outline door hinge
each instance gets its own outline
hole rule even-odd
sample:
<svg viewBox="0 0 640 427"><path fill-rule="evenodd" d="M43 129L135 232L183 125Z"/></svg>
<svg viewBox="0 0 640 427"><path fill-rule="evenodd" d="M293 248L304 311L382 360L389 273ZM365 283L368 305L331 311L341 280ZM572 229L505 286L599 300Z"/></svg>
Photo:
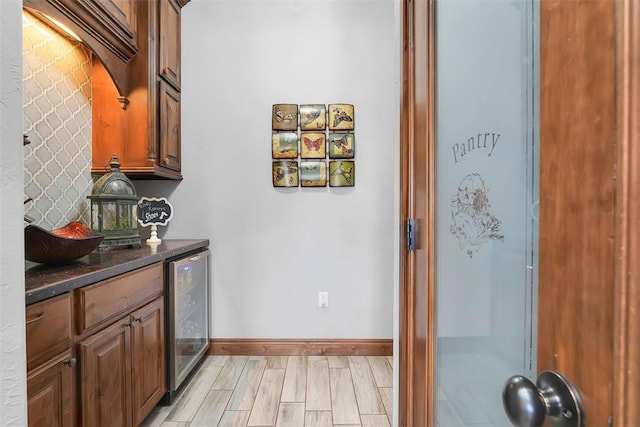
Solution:
<svg viewBox="0 0 640 427"><path fill-rule="evenodd" d="M415 219L409 218L406 222L406 249L411 251L416 249L416 234L417 224Z"/></svg>
<svg viewBox="0 0 640 427"><path fill-rule="evenodd" d="M608 427L613 427L613 418L611 415L608 420Z"/></svg>

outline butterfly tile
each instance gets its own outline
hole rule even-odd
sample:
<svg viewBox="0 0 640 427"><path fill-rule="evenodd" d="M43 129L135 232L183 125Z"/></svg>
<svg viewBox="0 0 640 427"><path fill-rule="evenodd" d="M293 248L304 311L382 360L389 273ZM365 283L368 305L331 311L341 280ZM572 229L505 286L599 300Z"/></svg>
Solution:
<svg viewBox="0 0 640 427"><path fill-rule="evenodd" d="M354 130L354 106L351 104L329 104L328 123L329 130Z"/></svg>
<svg viewBox="0 0 640 427"><path fill-rule="evenodd" d="M341 187L354 186L355 180L355 161L329 161L329 185L332 187Z"/></svg>
<svg viewBox="0 0 640 427"><path fill-rule="evenodd" d="M272 130L297 130L298 126L298 104L274 104L272 110Z"/></svg>
<svg viewBox="0 0 640 427"><path fill-rule="evenodd" d="M302 187L324 187L327 185L326 170L326 163L324 160L318 161L301 161L300 169L299 173L300 177L300 183Z"/></svg>
<svg viewBox="0 0 640 427"><path fill-rule="evenodd" d="M297 187L299 184L299 170L297 161L274 161L272 165L273 187Z"/></svg>
<svg viewBox="0 0 640 427"><path fill-rule="evenodd" d="M355 154L355 135L352 133L329 133L328 138L328 147L329 157L333 159L345 159L354 158Z"/></svg>
<svg viewBox="0 0 640 427"><path fill-rule="evenodd" d="M294 159L298 157L298 134L295 132L272 132L272 157L275 159Z"/></svg>
<svg viewBox="0 0 640 427"><path fill-rule="evenodd" d="M301 158L306 159L324 159L326 156L326 138L325 133L313 132L301 132L300 136Z"/></svg>
<svg viewBox="0 0 640 427"><path fill-rule="evenodd" d="M304 131L314 131L325 130L326 126L326 108L324 104L300 104L300 128Z"/></svg>

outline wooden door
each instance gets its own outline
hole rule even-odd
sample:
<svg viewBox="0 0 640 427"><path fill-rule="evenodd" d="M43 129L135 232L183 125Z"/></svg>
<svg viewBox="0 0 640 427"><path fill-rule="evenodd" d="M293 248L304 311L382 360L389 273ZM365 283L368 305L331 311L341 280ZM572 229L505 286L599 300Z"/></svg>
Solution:
<svg viewBox="0 0 640 427"><path fill-rule="evenodd" d="M109 327L80 342L81 400L81 418L83 426L108 427L128 427L132 425L131 414L131 355L130 344L131 326L128 316Z"/></svg>
<svg viewBox="0 0 640 427"><path fill-rule="evenodd" d="M640 425L638 399L640 388L638 307L640 300L638 268L640 164L640 7L636 2L602 0L561 2L546 0L540 1L540 123L539 286L538 299L537 372L550 368L566 375L580 391L585 404L585 426L625 426ZM400 369L400 426L434 426L434 392L433 278L432 239L434 191L433 175L434 119L433 97L435 58L432 48L435 0L421 1L406 0L404 4L404 73L402 135L402 211L405 216L414 215L428 227L418 234L418 251L404 254Z"/></svg>
<svg viewBox="0 0 640 427"><path fill-rule="evenodd" d="M151 411L166 392L164 316L164 299L160 298L131 314L132 326L132 344L133 422L134 426L140 424Z"/></svg>

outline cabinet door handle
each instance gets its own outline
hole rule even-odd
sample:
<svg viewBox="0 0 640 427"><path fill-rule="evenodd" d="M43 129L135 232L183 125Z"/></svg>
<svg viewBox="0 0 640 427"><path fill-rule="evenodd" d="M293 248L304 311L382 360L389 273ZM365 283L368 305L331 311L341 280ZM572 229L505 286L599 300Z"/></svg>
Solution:
<svg viewBox="0 0 640 427"><path fill-rule="evenodd" d="M139 323L142 323L144 319L141 315L140 317L134 318L134 322L135 321Z"/></svg>
<svg viewBox="0 0 640 427"><path fill-rule="evenodd" d="M77 364L77 360L75 357L70 359L69 360L64 362L64 366L65 365L69 367L73 367Z"/></svg>
<svg viewBox="0 0 640 427"><path fill-rule="evenodd" d="M169 165L169 161L170 162L168 157L165 157L163 160L163 164L165 165Z"/></svg>
<svg viewBox="0 0 640 427"><path fill-rule="evenodd" d="M162 72L164 75L168 75L169 73L169 69L168 67L164 67L162 71Z"/></svg>
<svg viewBox="0 0 640 427"><path fill-rule="evenodd" d="M45 312L40 312L33 318L26 321L26 323L27 325L33 323L42 319L45 317Z"/></svg>
<svg viewBox="0 0 640 427"><path fill-rule="evenodd" d="M124 327L129 328L133 326L133 322L127 322L129 323L125 323L124 326Z"/></svg>

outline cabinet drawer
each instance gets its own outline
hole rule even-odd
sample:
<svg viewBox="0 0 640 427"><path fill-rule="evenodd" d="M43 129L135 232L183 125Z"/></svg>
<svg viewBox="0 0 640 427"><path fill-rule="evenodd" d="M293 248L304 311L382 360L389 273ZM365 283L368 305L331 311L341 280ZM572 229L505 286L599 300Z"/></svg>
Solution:
<svg viewBox="0 0 640 427"><path fill-rule="evenodd" d="M78 321L78 333L80 334L84 331L99 324L107 322L125 314L133 309L163 293L163 263L158 263L153 265L143 268L85 287L76 289L78 305L77 309Z"/></svg>
<svg viewBox="0 0 640 427"><path fill-rule="evenodd" d="M26 307L26 337L27 359L27 371L29 371L71 347L71 311L70 294L67 293Z"/></svg>

